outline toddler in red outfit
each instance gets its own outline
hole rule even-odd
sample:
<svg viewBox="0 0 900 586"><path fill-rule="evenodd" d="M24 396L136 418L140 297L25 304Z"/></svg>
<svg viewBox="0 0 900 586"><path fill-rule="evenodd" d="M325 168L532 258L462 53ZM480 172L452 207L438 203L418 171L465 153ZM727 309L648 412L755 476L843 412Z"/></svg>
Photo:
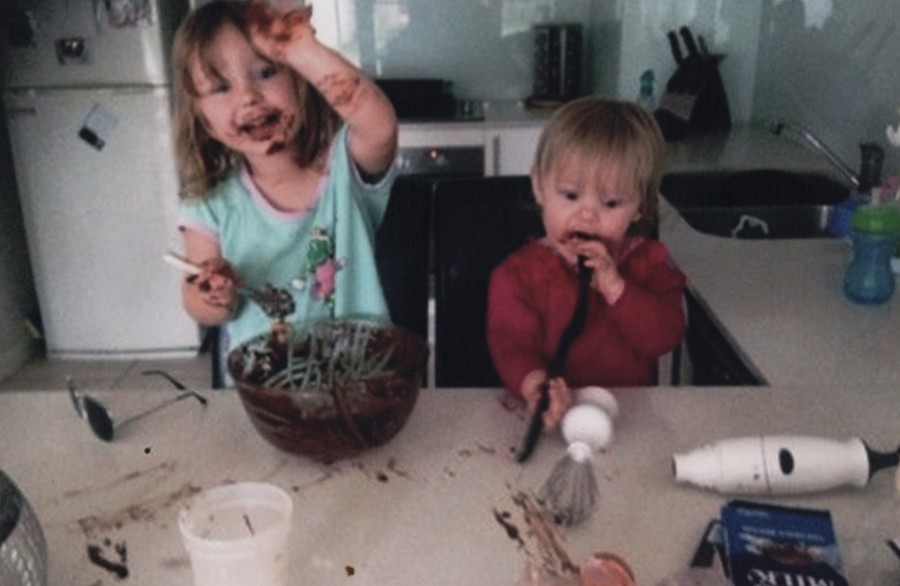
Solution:
<svg viewBox="0 0 900 586"><path fill-rule="evenodd" d="M505 386L535 409L542 384L548 382L551 402L544 418L545 429L555 428L571 401L570 389L588 385L631 386L656 384L657 359L675 348L683 338L686 322L682 303L686 277L672 264L665 246L655 238L658 199L665 143L653 118L637 104L587 97L570 102L555 113L540 137L531 175L533 193L541 210L546 236L512 253L492 272L488 303L487 338L494 365ZM568 351L563 376L547 381L547 369L575 307L578 295L577 257L592 271L585 326Z"/></svg>

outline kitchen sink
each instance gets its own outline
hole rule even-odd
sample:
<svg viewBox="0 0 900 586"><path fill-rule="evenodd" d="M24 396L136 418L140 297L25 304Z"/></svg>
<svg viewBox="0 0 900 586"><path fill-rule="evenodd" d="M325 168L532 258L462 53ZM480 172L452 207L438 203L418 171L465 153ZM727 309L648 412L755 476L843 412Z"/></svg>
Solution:
<svg viewBox="0 0 900 586"><path fill-rule="evenodd" d="M753 239L787 239L829 237L827 226L835 205L848 198L851 192L847 186L826 175L775 170L755 170L738 172L669 173L662 180L661 194L693 228L703 233L720 236Z"/></svg>
<svg viewBox="0 0 900 586"><path fill-rule="evenodd" d="M833 206L823 205L792 205L790 206L758 206L711 208L687 208L679 210L680 214L691 227L700 232L712 235L748 239L793 239L827 237L832 236L826 229L833 210Z"/></svg>

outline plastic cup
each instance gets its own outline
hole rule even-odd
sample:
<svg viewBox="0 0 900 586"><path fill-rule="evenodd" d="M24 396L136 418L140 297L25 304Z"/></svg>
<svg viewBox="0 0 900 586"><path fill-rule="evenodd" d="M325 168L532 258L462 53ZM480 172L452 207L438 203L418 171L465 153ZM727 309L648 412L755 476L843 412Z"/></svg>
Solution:
<svg viewBox="0 0 900 586"><path fill-rule="evenodd" d="M293 502L285 491L271 484L247 482L216 487L199 493L179 511L178 522L182 540L190 556L194 586L283 586L287 585L287 544L292 520Z"/></svg>

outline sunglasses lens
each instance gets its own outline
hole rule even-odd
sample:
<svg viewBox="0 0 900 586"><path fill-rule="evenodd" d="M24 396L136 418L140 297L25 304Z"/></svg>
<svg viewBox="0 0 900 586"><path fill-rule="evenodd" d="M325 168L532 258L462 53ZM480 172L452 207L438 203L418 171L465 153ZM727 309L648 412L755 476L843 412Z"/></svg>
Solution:
<svg viewBox="0 0 900 586"><path fill-rule="evenodd" d="M87 414L88 422L95 435L104 441L110 442L113 437L113 423L108 413L104 407L89 397L84 397L84 407Z"/></svg>

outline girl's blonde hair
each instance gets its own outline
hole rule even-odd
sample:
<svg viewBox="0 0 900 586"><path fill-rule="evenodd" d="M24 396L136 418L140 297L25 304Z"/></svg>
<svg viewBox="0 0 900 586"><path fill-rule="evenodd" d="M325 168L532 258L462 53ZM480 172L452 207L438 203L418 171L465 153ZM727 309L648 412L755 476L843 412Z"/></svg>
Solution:
<svg viewBox="0 0 900 586"><path fill-rule="evenodd" d="M610 100L592 96L578 99L568 103L555 112L541 134L537 148L532 173L539 181L554 170L556 165L572 156L581 163L586 172L595 172L598 182L614 173L620 178L632 178L641 198L638 221L632 225L631 231L654 233L658 218L658 195L663 171L665 143L659 128L651 114L637 103Z"/></svg>
<svg viewBox="0 0 900 586"><path fill-rule="evenodd" d="M223 26L231 24L249 39L246 12L250 3L243 0L214 0L191 13L183 22L176 33L173 50L173 83L175 107L175 148L183 198L201 198L226 177L240 160L240 156L211 136L195 105L198 94L191 71L195 61L206 71L214 75L214 68L206 49ZM340 125L340 118L308 81L289 69L295 81L301 106L301 126L296 139L298 164L304 167L320 163Z"/></svg>

